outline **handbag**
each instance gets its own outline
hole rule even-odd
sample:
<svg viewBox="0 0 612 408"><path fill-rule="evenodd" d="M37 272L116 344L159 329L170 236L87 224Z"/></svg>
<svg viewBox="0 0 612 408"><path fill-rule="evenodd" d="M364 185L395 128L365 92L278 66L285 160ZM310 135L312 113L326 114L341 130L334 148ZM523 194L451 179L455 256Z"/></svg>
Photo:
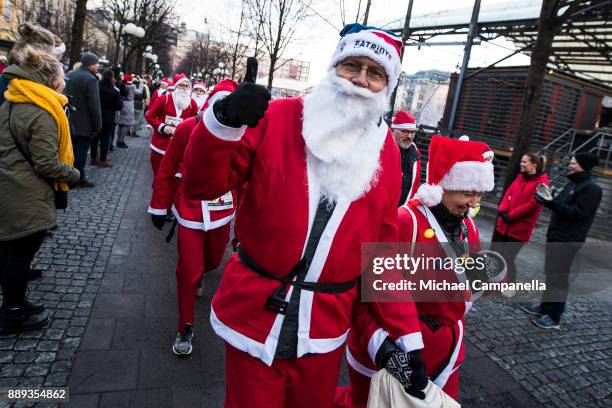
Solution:
<svg viewBox="0 0 612 408"><path fill-rule="evenodd" d="M422 400L405 392L401 384L386 370L382 369L372 376L367 406L369 408L461 408L460 404L448 395L439 387L430 381L424 390L425 398Z"/></svg>
<svg viewBox="0 0 612 408"><path fill-rule="evenodd" d="M68 205L68 193L64 191L54 189L54 180L45 178L43 179L49 186L54 193L54 203L56 209L66 209ZM10 120L11 118L13 105L10 101L9 111L9 115L8 122L9 131L14 141L17 148L22 155L31 166L35 170L34 164L31 158L25 152L21 145L20 145L12 131Z"/></svg>

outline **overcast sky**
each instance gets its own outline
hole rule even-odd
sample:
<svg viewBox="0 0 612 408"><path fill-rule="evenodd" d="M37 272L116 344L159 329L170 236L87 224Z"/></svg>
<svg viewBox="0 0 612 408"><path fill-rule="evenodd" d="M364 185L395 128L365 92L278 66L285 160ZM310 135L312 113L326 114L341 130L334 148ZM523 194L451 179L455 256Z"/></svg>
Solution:
<svg viewBox="0 0 612 408"><path fill-rule="evenodd" d="M313 0L311 15L297 32L291 47L287 50L284 56L311 62L310 83L316 83L325 73L328 62L339 37L338 32L342 25L340 14L340 0ZM203 30L207 29L203 22L206 17L209 24L208 29L213 33L224 27L235 25L239 19L241 0L178 0L177 11L190 29ZM454 46L418 47L408 47L404 57L403 70L409 73L427 69L437 69L454 72L462 62L463 46ZM372 0L369 23L383 25L397 19L403 20L409 0ZM490 44L484 43L473 48L469 66L485 66L509 54L514 48L511 42L499 39ZM474 0L414 0L413 16L439 11L461 8L472 8ZM520 54L504 62L505 65L528 65L529 58ZM358 0L344 0L348 15L354 16L357 9ZM501 2L503 0L482 0L481 12ZM465 36L457 38L446 37L439 39L445 41L463 41ZM517 3L505 0L504 3L510 6Z"/></svg>

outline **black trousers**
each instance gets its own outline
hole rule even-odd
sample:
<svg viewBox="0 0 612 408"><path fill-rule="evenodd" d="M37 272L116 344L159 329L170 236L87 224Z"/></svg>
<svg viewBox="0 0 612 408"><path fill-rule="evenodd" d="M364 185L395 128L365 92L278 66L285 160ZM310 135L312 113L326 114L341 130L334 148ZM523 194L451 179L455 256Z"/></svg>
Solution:
<svg viewBox="0 0 612 408"><path fill-rule="evenodd" d="M491 250L500 253L507 263L508 271L508 282L516 282L516 277L517 273L516 269L515 258L526 243L501 233L495 228L492 238Z"/></svg>
<svg viewBox="0 0 612 408"><path fill-rule="evenodd" d="M47 231L40 231L15 240L0 242L0 264L1 284L3 296L2 309L14 308L23 306L28 283L28 274L32 260L42 244Z"/></svg>
<svg viewBox="0 0 612 408"><path fill-rule="evenodd" d="M106 161L109 148L113 134L115 126L113 123L104 123L99 133L93 136L91 142L91 150L90 152L92 160L97 160L98 156L98 146L100 149L100 161Z"/></svg>
<svg viewBox="0 0 612 408"><path fill-rule="evenodd" d="M581 243L571 243L547 242L545 254L545 266L546 288L545 292L543 293L541 307L543 313L548 315L558 323L565 309L569 286L569 276L573 260L576 254L582 245Z"/></svg>
<svg viewBox="0 0 612 408"><path fill-rule="evenodd" d="M91 138L88 136L84 136L74 135L72 139L74 155L74 167L78 169L80 173L80 181L85 180L85 171L87 156L91 143Z"/></svg>

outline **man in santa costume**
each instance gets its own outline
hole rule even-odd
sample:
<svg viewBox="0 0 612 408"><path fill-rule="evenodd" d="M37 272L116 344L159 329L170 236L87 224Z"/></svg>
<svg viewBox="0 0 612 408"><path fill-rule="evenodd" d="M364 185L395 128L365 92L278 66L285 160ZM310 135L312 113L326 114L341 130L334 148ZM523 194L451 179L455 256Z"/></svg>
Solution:
<svg viewBox="0 0 612 408"><path fill-rule="evenodd" d="M419 150L414 142L416 131L416 125L414 117L411 113L401 110L399 110L393 120L391 126L394 138L400 149L402 172L402 185L399 206L403 205L414 196L420 185L421 157Z"/></svg>
<svg viewBox="0 0 612 408"><path fill-rule="evenodd" d="M151 153L151 163L154 176L154 180L169 142L178 124L183 120L190 117L195 116L198 110L197 104L191 97L191 84L188 78L183 74L177 74L174 78L174 84L176 90L158 97L154 103L146 113L145 118L154 128L154 132L150 143Z"/></svg>
<svg viewBox="0 0 612 408"><path fill-rule="evenodd" d="M171 82L168 78L165 77L160 80L158 88L152 93L149 106L152 106L155 100L167 92L167 89Z"/></svg>
<svg viewBox="0 0 612 408"><path fill-rule="evenodd" d="M466 135L457 140L440 136L433 136L429 148L427 175L427 184L421 185L412 200L398 209L399 242L407 242L411 257L452 258L472 256L481 250L478 229L467 212L478 205L484 192L494 189L493 153L485 143L469 141ZM415 298L424 345L422 355L428 377L454 399L458 398L458 369L464 359L464 316L471 306L470 297L465 297L463 292L454 291ZM356 317L357 324L349 335L347 354L351 386L338 391L337 407L366 407L371 377L384 366L384 362L399 349L388 337L384 329L364 313L364 318ZM453 270L418 270L413 279L431 279L461 282L467 275ZM379 348L373 346L380 337L386 338ZM405 384L399 380L410 391L410 383Z"/></svg>
<svg viewBox="0 0 612 408"><path fill-rule="evenodd" d="M196 82L193 87L192 93L191 95L193 99L194 99L197 105L199 110L201 110L202 109L207 98L206 91L207 91L206 86L204 83L200 82Z"/></svg>
<svg viewBox="0 0 612 408"><path fill-rule="evenodd" d="M277 99L268 105L269 94L264 87L246 82L228 96L208 106L194 130L184 158L184 186L186 198L211 199L248 182L237 213L235 229L240 241L238 252L229 259L211 306L211 325L226 344L226 407L308 407L333 408L340 363L354 306L359 305L360 254L362 242L395 242L397 238L397 211L401 182L399 151L382 117L399 76L401 39L393 33L352 23L344 28L325 77L312 93L302 98ZM423 346L414 304L374 302L366 306L394 340L401 344L405 356Z"/></svg>
<svg viewBox="0 0 612 408"><path fill-rule="evenodd" d="M185 198L181 181L183 156L193 129L202 118L199 112L195 117L186 119L178 125L174 134L168 145L155 180L152 197L148 211L151 215L153 224L161 231L166 221L167 209L170 205L178 223L178 234L177 239L178 257L176 271L179 318L177 333L172 349L177 356L186 356L192 354L192 346L195 300L200 281L207 272L220 266L230 234L230 222L234 216L235 208L235 199L230 191L213 201L192 200ZM235 81L225 80L217 85L208 102L229 95L238 85Z"/></svg>

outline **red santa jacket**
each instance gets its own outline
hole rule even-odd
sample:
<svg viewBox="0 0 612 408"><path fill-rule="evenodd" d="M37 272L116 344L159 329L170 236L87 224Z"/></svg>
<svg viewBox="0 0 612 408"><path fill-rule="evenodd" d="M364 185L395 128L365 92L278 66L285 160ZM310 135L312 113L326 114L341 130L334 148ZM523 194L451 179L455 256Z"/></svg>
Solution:
<svg viewBox="0 0 612 408"><path fill-rule="evenodd" d="M242 248L255 263L279 278L285 278L302 256L320 197L320 187L315 175L307 165L305 144L302 134L303 99L292 98L272 101L264 117L254 129L236 129L220 125L209 107L204 113L202 121L196 126L185 155L184 195L194 199L210 199L247 182L237 215L235 229ZM360 252L362 242L395 242L397 238L397 222L396 209L400 191L399 151L384 121L375 135L382 145L378 178L369 191L356 201L339 200L323 233L305 278L305 282L342 283L357 279L361 275ZM267 299L278 286L278 281L260 276L245 265L234 255L228 261L219 287L212 301L211 322L216 333L231 345L270 365L273 361L284 315L265 308ZM359 299L359 284L338 295L302 290L299 303L298 357L311 353L327 353L345 344L353 307ZM399 303L388 303L374 308L378 320L394 339L418 329L416 310ZM289 285L285 300L289 300L294 288ZM407 328L405 321L412 318L416 325Z"/></svg>
<svg viewBox="0 0 612 408"><path fill-rule="evenodd" d="M154 101L155 101L161 96L159 92L160 89L159 88L152 92L149 105L150 107L153 106ZM161 94L164 95L166 91L165 91Z"/></svg>
<svg viewBox="0 0 612 408"><path fill-rule="evenodd" d="M166 122L167 117L178 117L185 119L194 116L198 110L196 102L192 99L190 106L186 109L179 112L174 102L172 93L167 93L155 99L145 115L145 119L153 126L154 131L150 145L151 149L159 154L164 155L169 142L172 136L161 133L161 128Z"/></svg>
<svg viewBox="0 0 612 408"><path fill-rule="evenodd" d="M498 232L524 242L529 241L543 206L535 200L534 197L538 183L543 183L548 184L548 177L546 173L532 176L525 176L521 174L515 179L505 194L498 208L498 212L507 212L510 218L510 223L505 223L501 217L498 218L496 228Z"/></svg>
<svg viewBox="0 0 612 408"><path fill-rule="evenodd" d="M432 302L416 300L415 304L421 324L422 336L424 345L423 354L429 377L436 373L435 383L442 388L448 379L458 368L463 360L463 318L471 305L469 302L436 301ZM419 204L417 200L413 200L398 209L399 242L406 242L409 250L415 258L421 255L429 257L445 257L449 256L440 244L447 242L446 236L429 209ZM377 322L369 311L362 307L354 319L354 325L349 336L347 352L347 360L351 367L362 374L371 377L377 370L374 361L381 343L388 334ZM481 250L478 231L471 217L466 217L463 222L467 229L467 239L470 254ZM432 318L450 328L448 332L455 335L445 336L441 342L423 322ZM431 271L422 271L414 276L418 279L429 279ZM406 347L406 343L396 342L405 352L422 347ZM453 272L446 272L446 280L458 281ZM412 328L413 321L406 322ZM427 230L434 230L433 235Z"/></svg>
<svg viewBox="0 0 612 408"><path fill-rule="evenodd" d="M235 210L235 200L232 192L227 192L215 200L191 200L184 197L182 181L182 165L184 153L189 141L192 131L200 118L195 116L186 119L178 125L174 134L169 143L155 180L153 191L148 212L157 215L166 215L168 206L173 202L172 211L176 217L179 224L187 228L206 231L220 227L230 222L234 216Z"/></svg>

